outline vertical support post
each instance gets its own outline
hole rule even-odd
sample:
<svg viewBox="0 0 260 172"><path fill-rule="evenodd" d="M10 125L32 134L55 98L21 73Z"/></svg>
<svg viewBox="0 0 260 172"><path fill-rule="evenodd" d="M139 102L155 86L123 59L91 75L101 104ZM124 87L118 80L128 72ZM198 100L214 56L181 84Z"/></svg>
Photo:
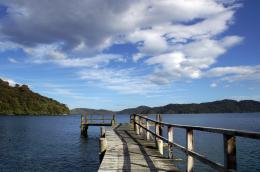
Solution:
<svg viewBox="0 0 260 172"><path fill-rule="evenodd" d="M81 118L80 128L81 130L81 135L83 135L84 125L83 126L84 120L84 115L82 113Z"/></svg>
<svg viewBox="0 0 260 172"><path fill-rule="evenodd" d="M140 133L140 127L138 126L139 122L139 117L137 116L135 116L135 124L136 134L139 135Z"/></svg>
<svg viewBox="0 0 260 172"><path fill-rule="evenodd" d="M168 126L168 141L172 143L173 143L173 127L172 126ZM173 159L173 145L172 144L168 144L168 158Z"/></svg>
<svg viewBox="0 0 260 172"><path fill-rule="evenodd" d="M163 155L163 141L160 139L156 137L155 138L156 147L158 148L160 154ZM161 124L157 123L155 125L155 131L156 135L157 135L161 136L160 129L160 125Z"/></svg>
<svg viewBox="0 0 260 172"><path fill-rule="evenodd" d="M160 154L163 155L163 141L160 139L159 138L157 142L158 144L158 149Z"/></svg>
<svg viewBox="0 0 260 172"><path fill-rule="evenodd" d="M236 155L236 140L235 136L229 135L224 134L223 136L224 144L224 165L226 169L228 169L237 170Z"/></svg>
<svg viewBox="0 0 260 172"><path fill-rule="evenodd" d="M140 118L139 116L139 124L143 126L143 118ZM139 126L141 136L143 133L143 128Z"/></svg>
<svg viewBox="0 0 260 172"><path fill-rule="evenodd" d="M102 161L104 156L107 149L107 141L105 137L105 129L106 128L102 127L100 129L100 140L99 138L100 151L99 156L100 162Z"/></svg>
<svg viewBox="0 0 260 172"><path fill-rule="evenodd" d="M155 131L156 135L159 135L159 124L157 123L155 123ZM155 135L155 139L156 147L158 147L157 143L157 139L158 140L156 136Z"/></svg>
<svg viewBox="0 0 260 172"><path fill-rule="evenodd" d="M138 131L138 135L140 135L141 126L140 128L141 120L141 119L138 115L137 119L137 123L140 125L137 125Z"/></svg>
<svg viewBox="0 0 260 172"><path fill-rule="evenodd" d="M148 132L149 128L149 122L146 118L146 130L147 128L146 133L146 140L150 140L150 133Z"/></svg>
<svg viewBox="0 0 260 172"><path fill-rule="evenodd" d="M100 152L101 154L105 152L107 147L107 142L105 137L101 137L100 140Z"/></svg>
<svg viewBox="0 0 260 172"><path fill-rule="evenodd" d="M88 125L86 124L81 124L81 136L86 137L88 137L88 132L87 134L88 129Z"/></svg>
<svg viewBox="0 0 260 172"><path fill-rule="evenodd" d="M86 120L86 116L85 115L81 115L81 126L80 124L81 132L81 136L86 137L87 137L87 136L88 132L87 134L88 126Z"/></svg>
<svg viewBox="0 0 260 172"><path fill-rule="evenodd" d="M189 128L187 129L186 130L186 145L187 143L186 147L189 151L193 151L194 147L193 136L193 130ZM187 155L187 172L191 172L193 171L194 161L193 157L189 155Z"/></svg>
<svg viewBox="0 0 260 172"><path fill-rule="evenodd" d="M101 127L100 130L100 137L105 137L105 127Z"/></svg>
<svg viewBox="0 0 260 172"><path fill-rule="evenodd" d="M159 128L159 124L157 123L155 123L155 131L156 135L160 135ZM158 144L157 140L158 140L156 136L155 139L156 146L158 149ZM159 121L159 114L156 114L156 121Z"/></svg>
<svg viewBox="0 0 260 172"><path fill-rule="evenodd" d="M113 113L113 117L111 123L113 127L116 123L115 113L114 115Z"/></svg>
<svg viewBox="0 0 260 172"><path fill-rule="evenodd" d="M132 122L134 129L135 127L135 118L136 114L132 114Z"/></svg>
<svg viewBox="0 0 260 172"><path fill-rule="evenodd" d="M81 118L81 125L85 120L84 115L82 113Z"/></svg>
<svg viewBox="0 0 260 172"><path fill-rule="evenodd" d="M133 114L131 114L130 117L130 124L133 125Z"/></svg>
<svg viewBox="0 0 260 172"><path fill-rule="evenodd" d="M133 119L132 117L133 123L134 131L136 131L136 114L133 114Z"/></svg>
<svg viewBox="0 0 260 172"><path fill-rule="evenodd" d="M162 118L160 114L157 114L156 117L156 121L161 122L162 122ZM163 133L163 129L162 125L159 125L159 134L161 137Z"/></svg>

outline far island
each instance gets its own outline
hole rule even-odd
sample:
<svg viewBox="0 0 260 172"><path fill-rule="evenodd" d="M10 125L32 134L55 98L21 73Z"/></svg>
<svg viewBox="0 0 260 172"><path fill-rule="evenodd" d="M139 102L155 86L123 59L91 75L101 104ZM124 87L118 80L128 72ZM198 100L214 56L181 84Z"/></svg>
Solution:
<svg viewBox="0 0 260 172"><path fill-rule="evenodd" d="M69 110L67 106L64 104L60 103L57 101L47 97L45 97L37 93L35 93L29 89L30 88L26 85L20 85L16 84L15 86L10 86L9 83L0 79L0 115L60 115L69 114Z"/></svg>

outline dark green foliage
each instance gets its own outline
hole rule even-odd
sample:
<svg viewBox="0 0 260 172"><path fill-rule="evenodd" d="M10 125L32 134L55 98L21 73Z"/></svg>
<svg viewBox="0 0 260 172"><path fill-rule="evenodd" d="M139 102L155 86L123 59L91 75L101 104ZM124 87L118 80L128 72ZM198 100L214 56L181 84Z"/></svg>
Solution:
<svg viewBox="0 0 260 172"><path fill-rule="evenodd" d="M152 107L142 106L135 108L127 109L117 112L119 114L130 114L134 113L147 114L173 114L204 113L232 113L253 112L260 112L260 102L251 100L236 101L234 100L222 100L220 101L210 102L206 103L194 104L169 104L165 106L157 107Z"/></svg>
<svg viewBox="0 0 260 172"><path fill-rule="evenodd" d="M31 91L27 85L23 85L19 86L17 83L14 87L9 86L9 83L4 81L0 79L0 114L9 115L9 114L20 115L52 115L65 114L69 114L69 110L65 104L62 104L54 100L40 95Z"/></svg>
<svg viewBox="0 0 260 172"><path fill-rule="evenodd" d="M254 112L260 112L260 102L251 100L236 101L234 100L220 100L222 101L218 101L196 104L169 104L165 106L157 107L140 106L135 108L130 108L115 112L115 111L102 110L98 110L83 108L79 108L71 110L71 114L86 114L84 113L91 114L115 114L113 113L120 114L134 114L132 113L141 114L174 114L205 113L233 113Z"/></svg>

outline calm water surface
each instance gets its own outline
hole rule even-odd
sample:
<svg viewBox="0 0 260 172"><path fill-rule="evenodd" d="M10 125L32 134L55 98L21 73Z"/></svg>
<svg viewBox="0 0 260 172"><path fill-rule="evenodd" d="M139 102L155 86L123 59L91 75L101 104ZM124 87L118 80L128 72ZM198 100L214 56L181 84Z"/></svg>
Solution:
<svg viewBox="0 0 260 172"><path fill-rule="evenodd" d="M96 171L99 166L98 148L99 127L90 127L88 140L80 137L80 115L74 116L41 116L37 117L31 116L0 116L0 171ZM163 121L179 124L196 125L215 127L231 128L236 129L256 131L260 132L260 113L247 113L242 114L211 114L163 115ZM251 139L237 138L238 171L260 171L260 141ZM211 134L203 132L195 132L195 150L213 160L223 163L223 140L222 135L216 134ZM175 129L174 141L185 146L185 130L179 129ZM213 170L195 160L195 171L213 171ZM118 122L129 122L129 115L117 115ZM185 170L185 161L177 161L176 164L180 169ZM174 150L176 156L185 160L185 155L177 150Z"/></svg>

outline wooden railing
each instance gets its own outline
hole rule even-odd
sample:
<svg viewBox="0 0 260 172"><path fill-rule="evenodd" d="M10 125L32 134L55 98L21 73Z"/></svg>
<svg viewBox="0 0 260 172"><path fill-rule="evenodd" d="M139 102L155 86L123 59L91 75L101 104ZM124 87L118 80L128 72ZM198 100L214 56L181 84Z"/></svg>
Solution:
<svg viewBox="0 0 260 172"><path fill-rule="evenodd" d="M197 126L181 125L173 124L162 122L160 115L156 115L156 120L148 118L147 115L140 115L134 114L130 116L130 121L134 126L136 134L145 133L146 135L146 139L150 141L151 136L153 136L157 147L162 156L164 151L163 146L165 142L168 146L168 157L173 159L173 147L174 147L184 152L187 156L187 172L192 172L194 164L194 158L209 166L214 169L220 171L237 171L236 144L236 136L256 139L260 139L260 132L253 132L237 130L218 128L205 127ZM222 134L223 135L224 151L224 165L210 160L204 156L194 151L193 134L194 130L206 132ZM173 128L181 128L186 129L186 147L185 147L174 142L173 137ZM163 137L162 134L163 129L166 125L167 129L167 138ZM155 132L150 129L151 125L155 126Z"/></svg>
<svg viewBox="0 0 260 172"><path fill-rule="evenodd" d="M105 115L97 115L102 117L100 118L96 118L96 114L94 118L92 117L94 116L90 115L84 114L86 115L81 115L81 122L80 126L81 130L81 136L86 137L88 136L88 127L91 126L114 126L116 123L116 119L114 114L112 117L113 118L105 118Z"/></svg>
<svg viewBox="0 0 260 172"><path fill-rule="evenodd" d="M101 124L111 123L111 125L113 125L117 122L116 121L115 115L112 115L112 118L107 118L107 115L95 115L93 119L93 116L91 115L83 114L85 115L81 115L81 125L85 124L84 125L98 124L103 125ZM100 118L98 118L95 116L100 116Z"/></svg>

